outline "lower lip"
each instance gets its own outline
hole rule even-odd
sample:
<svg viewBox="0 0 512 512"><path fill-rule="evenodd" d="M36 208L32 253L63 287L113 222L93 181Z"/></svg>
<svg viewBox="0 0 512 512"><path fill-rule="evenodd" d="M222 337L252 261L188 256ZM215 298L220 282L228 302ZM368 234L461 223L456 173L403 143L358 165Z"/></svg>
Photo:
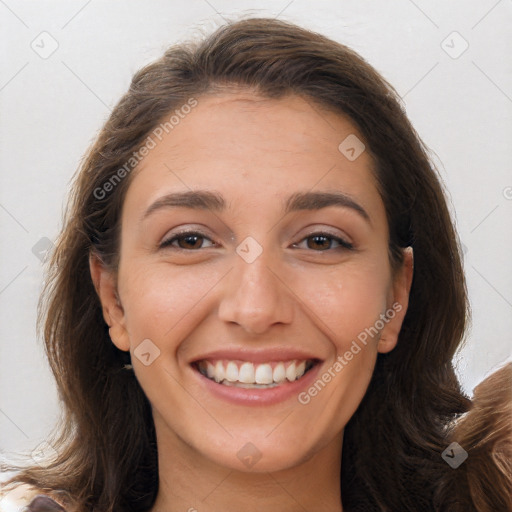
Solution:
<svg viewBox="0 0 512 512"><path fill-rule="evenodd" d="M265 389L257 388L249 389L222 385L206 377L193 367L192 370L196 376L198 376L201 382L210 393L220 398L239 405L269 405L281 402L297 396L314 381L320 369L321 363L317 363L305 374L299 379L292 382L286 382L274 387Z"/></svg>

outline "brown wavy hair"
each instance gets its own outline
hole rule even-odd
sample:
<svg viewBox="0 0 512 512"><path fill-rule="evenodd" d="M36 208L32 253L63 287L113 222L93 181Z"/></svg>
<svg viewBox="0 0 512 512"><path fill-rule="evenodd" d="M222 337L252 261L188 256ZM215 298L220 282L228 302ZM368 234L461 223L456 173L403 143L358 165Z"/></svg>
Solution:
<svg viewBox="0 0 512 512"><path fill-rule="evenodd" d="M508 363L475 387L471 410L450 428L449 438L465 448L468 453L468 458L456 471L452 471L440 484L436 501L441 512L463 512L476 510L482 512L512 511L512 363Z"/></svg>
<svg viewBox="0 0 512 512"><path fill-rule="evenodd" d="M171 46L160 59L136 73L126 94L118 102L85 158L75 178L64 223L49 264L47 281L40 301L39 321L52 371L56 379L65 415L60 436L54 444L59 456L45 467L31 467L18 473L16 481L67 495L72 510L101 512L146 511L152 507L158 490L157 449L150 405L133 373L123 370L130 357L112 344L89 270L89 257L93 252L114 272L119 260L120 213L131 177L130 173L105 195L96 193L122 168L162 119L189 100L211 92L240 86L270 99L296 93L311 103L349 117L358 129L375 162L375 175L389 222L389 257L394 269L401 265L402 247L413 246L415 259L409 305L396 349L387 354L379 354L371 383L364 399L346 427L343 446L341 486L344 510L399 511L430 511L443 508L433 500L441 497L442 483L458 474L440 457L450 440L449 425L470 408L471 402L462 393L451 361L463 338L469 315L467 292L462 268L460 245L449 214L441 180L424 145L407 118L396 90L358 54L341 44L290 23L266 18L251 18L228 23L204 39ZM465 511L477 510L475 499Z"/></svg>

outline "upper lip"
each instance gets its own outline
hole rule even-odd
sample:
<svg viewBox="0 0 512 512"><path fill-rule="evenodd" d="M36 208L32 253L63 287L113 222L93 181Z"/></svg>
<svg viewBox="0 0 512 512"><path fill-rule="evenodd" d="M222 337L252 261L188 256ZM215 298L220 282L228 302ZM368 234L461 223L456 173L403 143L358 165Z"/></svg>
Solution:
<svg viewBox="0 0 512 512"><path fill-rule="evenodd" d="M274 348L269 348L258 350L250 350L245 348L235 349L225 349L208 352L200 355L191 360L191 364L204 360L238 360L256 363L276 362L294 360L321 360L319 357L308 352L293 348L278 347Z"/></svg>

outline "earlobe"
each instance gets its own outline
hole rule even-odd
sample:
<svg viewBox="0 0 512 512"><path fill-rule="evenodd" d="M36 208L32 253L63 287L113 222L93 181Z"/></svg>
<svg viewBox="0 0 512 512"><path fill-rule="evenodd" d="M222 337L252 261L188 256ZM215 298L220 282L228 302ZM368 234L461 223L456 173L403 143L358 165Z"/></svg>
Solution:
<svg viewBox="0 0 512 512"><path fill-rule="evenodd" d="M130 341L126 329L116 322L112 327L109 328L109 334L112 341L117 348L123 351L129 352L130 348Z"/></svg>
<svg viewBox="0 0 512 512"><path fill-rule="evenodd" d="M381 333L378 345L378 353L387 353L394 349L398 341L398 337L407 311L411 286L413 277L414 259L412 246L404 249L404 260L401 268L396 275L393 285L393 302L386 312L387 321Z"/></svg>
<svg viewBox="0 0 512 512"><path fill-rule="evenodd" d="M109 327L109 331L112 342L121 350L126 351L130 350L130 343L125 324L125 319L124 312L117 290L115 278L112 271L107 269L99 257L92 252L89 257L89 264L91 276L94 286L102 307L103 317L106 323Z"/></svg>

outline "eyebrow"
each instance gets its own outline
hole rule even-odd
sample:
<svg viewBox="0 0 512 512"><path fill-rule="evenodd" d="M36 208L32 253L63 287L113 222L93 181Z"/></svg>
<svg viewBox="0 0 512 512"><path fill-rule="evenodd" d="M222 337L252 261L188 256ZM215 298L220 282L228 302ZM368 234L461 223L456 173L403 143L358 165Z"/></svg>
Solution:
<svg viewBox="0 0 512 512"><path fill-rule="evenodd" d="M292 195L287 199L284 205L284 215L292 212L306 210L316 210L332 206L342 207L351 209L357 213L366 221L371 224L370 217L364 208L348 195L337 191L335 192L299 192ZM226 202L222 195L215 192L204 190L193 190L195 191L178 192L168 194L158 199L150 205L143 215L141 220L144 220L153 213L164 208L181 207L194 209L209 210L216 212L222 212L226 207Z"/></svg>

